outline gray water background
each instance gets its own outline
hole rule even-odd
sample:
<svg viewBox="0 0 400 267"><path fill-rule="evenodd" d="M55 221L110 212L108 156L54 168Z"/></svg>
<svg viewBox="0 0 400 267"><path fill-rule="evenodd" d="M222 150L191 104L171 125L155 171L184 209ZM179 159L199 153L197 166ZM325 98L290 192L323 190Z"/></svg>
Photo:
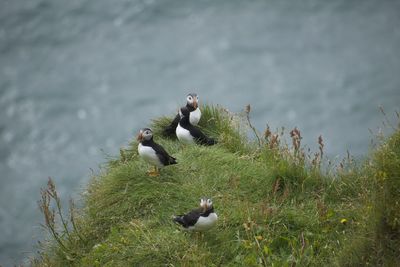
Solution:
<svg viewBox="0 0 400 267"><path fill-rule="evenodd" d="M315 150L317 137L322 133L327 154L332 158L345 155L347 149L356 157L367 153L372 136L367 129L376 130L384 119L377 108L382 104L390 118L400 103L400 1L347 0L335 1L211 1L67 0L0 0L0 264L7 266L25 261L43 235L39 225L42 221L37 205L40 187L44 187L49 176L53 177L64 201L82 191L90 175L90 168L97 169L99 164L105 161L105 154L117 155L120 147L127 145L139 128L149 125L149 119L166 114L171 114L184 103L186 94L194 90L200 95L202 103L220 104L234 111L241 111L247 103L252 105L252 119L258 129L263 130L267 122L273 128L298 126L301 130L306 144Z"/></svg>

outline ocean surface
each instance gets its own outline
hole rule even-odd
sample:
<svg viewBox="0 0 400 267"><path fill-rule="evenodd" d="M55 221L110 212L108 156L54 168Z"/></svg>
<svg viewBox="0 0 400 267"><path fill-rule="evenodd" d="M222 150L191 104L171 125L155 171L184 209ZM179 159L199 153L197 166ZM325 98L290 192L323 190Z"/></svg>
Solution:
<svg viewBox="0 0 400 267"><path fill-rule="evenodd" d="M390 120L394 120L394 113L400 102L400 1L351 0L325 1L314 0L296 1L233 1L198 0L194 1L84 0L0 0L0 265L5 267L27 262L43 233L39 225L42 221L37 202L49 176L53 177L63 200L67 202L70 197L78 197L84 189L92 169L96 172L108 155L117 155L120 147L126 146L141 127L148 126L151 118L173 113L184 103L187 92L197 92L202 103L220 104L234 112L239 112L249 103L252 107L251 117L255 126L262 132L267 123L274 129L283 126L289 129L296 126L302 131L303 143L316 150L318 135L324 136L325 152L333 159L343 157L348 149L357 158L368 153L372 136L368 129L377 132L385 119L378 109L383 106Z"/></svg>

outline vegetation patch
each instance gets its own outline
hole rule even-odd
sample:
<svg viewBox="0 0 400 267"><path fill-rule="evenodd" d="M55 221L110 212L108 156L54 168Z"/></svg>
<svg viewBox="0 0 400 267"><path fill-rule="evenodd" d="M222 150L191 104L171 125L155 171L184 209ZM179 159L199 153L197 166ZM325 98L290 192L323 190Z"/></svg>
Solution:
<svg viewBox="0 0 400 267"><path fill-rule="evenodd" d="M388 138L362 163L357 164L349 159L334 166L322 167L324 161L322 136L318 139L319 149L315 154L305 150L301 143L301 132L296 128L289 132L290 145L284 142L285 131L272 132L268 127L261 135L250 123L250 106L241 114L233 114L221 107L203 106L200 127L209 135L219 140L218 144L210 147L181 145L177 140L162 137L162 129L174 117L163 117L153 121L154 138L172 155L177 158L178 164L162 168L160 177L149 177L146 173L148 165L137 156L137 141L132 141L128 148L121 149L119 156L109 161L98 174L93 176L83 197L83 208L77 209L72 201L68 211L62 209L60 198L52 179L43 191L39 204L44 217L44 228L50 232L50 239L42 244L38 256L32 260L32 266L296 266L378 266L397 266L400 262L400 132L396 127L394 134ZM172 215L185 212L195 207L202 196L211 197L219 219L216 227L203 234L182 231L172 220ZM255 135L254 141L248 137L250 133Z"/></svg>

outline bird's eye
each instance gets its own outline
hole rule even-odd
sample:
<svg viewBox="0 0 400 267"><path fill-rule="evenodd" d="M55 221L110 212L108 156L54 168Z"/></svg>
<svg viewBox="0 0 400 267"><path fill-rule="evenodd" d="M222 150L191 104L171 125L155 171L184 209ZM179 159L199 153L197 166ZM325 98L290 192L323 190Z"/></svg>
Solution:
<svg viewBox="0 0 400 267"><path fill-rule="evenodd" d="M200 99L198 98L200 97L196 97L196 100Z"/></svg>
<svg viewBox="0 0 400 267"><path fill-rule="evenodd" d="M192 99L191 95L190 97L189 95L188 100L191 101Z"/></svg>

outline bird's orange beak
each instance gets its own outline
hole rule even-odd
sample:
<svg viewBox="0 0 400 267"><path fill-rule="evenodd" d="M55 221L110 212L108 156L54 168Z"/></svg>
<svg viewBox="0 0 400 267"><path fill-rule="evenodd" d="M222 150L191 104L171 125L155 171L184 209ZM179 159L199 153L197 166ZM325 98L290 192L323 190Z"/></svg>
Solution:
<svg viewBox="0 0 400 267"><path fill-rule="evenodd" d="M193 106L195 110L198 106L198 103L196 99L193 99Z"/></svg>
<svg viewBox="0 0 400 267"><path fill-rule="evenodd" d="M140 132L137 137L137 141L139 141L139 142L143 140L143 134L144 133Z"/></svg>
<svg viewBox="0 0 400 267"><path fill-rule="evenodd" d="M207 203L205 203L202 205L202 209L204 213L207 209Z"/></svg>

